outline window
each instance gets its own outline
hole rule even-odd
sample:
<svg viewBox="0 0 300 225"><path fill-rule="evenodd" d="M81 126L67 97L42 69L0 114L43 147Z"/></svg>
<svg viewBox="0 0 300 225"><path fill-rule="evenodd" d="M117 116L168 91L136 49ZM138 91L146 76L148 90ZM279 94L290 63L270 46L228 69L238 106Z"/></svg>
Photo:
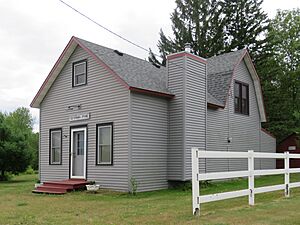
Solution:
<svg viewBox="0 0 300 225"><path fill-rule="evenodd" d="M248 84L245 84L238 81L235 81L234 90L234 102L235 112L238 113L246 115L249 115L249 88Z"/></svg>
<svg viewBox="0 0 300 225"><path fill-rule="evenodd" d="M87 61L85 60L81 60L83 61L80 61L73 63L73 87L76 86L85 85L87 82Z"/></svg>
<svg viewBox="0 0 300 225"><path fill-rule="evenodd" d="M50 145L49 143L50 149L50 164L61 164L62 144L62 130L60 129L51 129L50 132Z"/></svg>
<svg viewBox="0 0 300 225"><path fill-rule="evenodd" d="M112 165L112 161L113 143L113 125L112 123L109 123L105 124L101 124L97 125L97 143L96 160L96 164L99 165Z"/></svg>

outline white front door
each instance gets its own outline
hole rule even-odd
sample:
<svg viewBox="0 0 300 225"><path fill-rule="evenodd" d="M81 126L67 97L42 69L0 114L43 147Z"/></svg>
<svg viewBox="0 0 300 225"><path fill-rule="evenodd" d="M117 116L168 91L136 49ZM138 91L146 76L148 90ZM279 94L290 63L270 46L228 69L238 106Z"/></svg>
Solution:
<svg viewBox="0 0 300 225"><path fill-rule="evenodd" d="M86 127L82 127L78 128L72 128L71 131L71 178L75 178L86 179L86 139L87 141L86 134Z"/></svg>

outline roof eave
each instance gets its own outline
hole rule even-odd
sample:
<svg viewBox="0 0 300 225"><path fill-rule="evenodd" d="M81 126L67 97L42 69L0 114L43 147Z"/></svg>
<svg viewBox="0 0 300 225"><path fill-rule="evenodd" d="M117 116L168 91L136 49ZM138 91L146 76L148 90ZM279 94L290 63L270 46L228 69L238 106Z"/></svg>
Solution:
<svg viewBox="0 0 300 225"><path fill-rule="evenodd" d="M141 93L142 94L146 94L154 96L162 97L170 99L174 98L176 96L173 94L160 92L151 90L145 89L134 87L129 87L129 90L133 92Z"/></svg>
<svg viewBox="0 0 300 225"><path fill-rule="evenodd" d="M225 107L225 106L212 103L208 102L207 103L207 107L214 109L220 108L224 109Z"/></svg>
<svg viewBox="0 0 300 225"><path fill-rule="evenodd" d="M40 104L44 98L48 91L48 90L51 86L58 75L73 52L77 46L79 44L74 40L76 39L73 35L72 37L58 59L48 75L32 101L30 105L33 108L40 108Z"/></svg>

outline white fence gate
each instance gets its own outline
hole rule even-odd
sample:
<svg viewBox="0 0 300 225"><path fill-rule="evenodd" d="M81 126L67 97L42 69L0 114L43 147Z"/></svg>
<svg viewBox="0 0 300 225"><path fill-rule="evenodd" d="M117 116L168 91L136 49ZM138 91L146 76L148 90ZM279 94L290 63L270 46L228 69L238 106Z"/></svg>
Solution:
<svg viewBox="0 0 300 225"><path fill-rule="evenodd" d="M300 159L300 154L289 154L288 152L282 153L269 153L255 152L251 150L247 152L235 152L213 151L202 151L197 148L192 148L192 194L193 214L196 215L196 214L200 215L200 204L203 203L227 199L249 195L249 205L254 205L254 198L256 194L280 190L285 190L285 196L289 198L290 188L300 187L300 182L290 183L290 173L300 173L300 168L289 169L289 159ZM204 158L216 158L239 159L248 159L248 170L240 171L222 172L218 172L199 174L199 159ZM236 191L219 193L200 196L200 190L199 181L221 179L236 178L239 177L248 177L248 189L240 190ZM264 175L274 175L277 174L285 174L284 184L255 188L254 183L254 177ZM284 169L277 169L255 170L254 167L254 158L284 159Z"/></svg>

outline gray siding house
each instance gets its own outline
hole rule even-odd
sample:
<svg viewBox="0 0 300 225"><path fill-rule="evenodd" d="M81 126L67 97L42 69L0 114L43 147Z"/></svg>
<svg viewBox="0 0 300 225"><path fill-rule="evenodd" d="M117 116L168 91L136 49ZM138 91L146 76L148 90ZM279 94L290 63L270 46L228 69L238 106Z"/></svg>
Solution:
<svg viewBox="0 0 300 225"><path fill-rule="evenodd" d="M45 80L32 102L31 107L40 108L40 153L39 172L41 182L68 179L84 179L98 183L103 187L121 191L129 191L131 187L131 179L134 178L138 184L138 191L148 191L168 188L171 182L187 181L191 179L191 147L195 146L204 150L233 151L243 151L252 150L260 152L276 152L275 139L261 129L261 123L266 121L262 92L259 79L247 50L241 50L205 59L184 51L167 56L167 67L160 67L144 60L72 36L68 44ZM214 160L200 161L200 172L227 171L246 169L248 164L242 160ZM255 162L256 168L266 169L275 168L275 160L261 160Z"/></svg>

